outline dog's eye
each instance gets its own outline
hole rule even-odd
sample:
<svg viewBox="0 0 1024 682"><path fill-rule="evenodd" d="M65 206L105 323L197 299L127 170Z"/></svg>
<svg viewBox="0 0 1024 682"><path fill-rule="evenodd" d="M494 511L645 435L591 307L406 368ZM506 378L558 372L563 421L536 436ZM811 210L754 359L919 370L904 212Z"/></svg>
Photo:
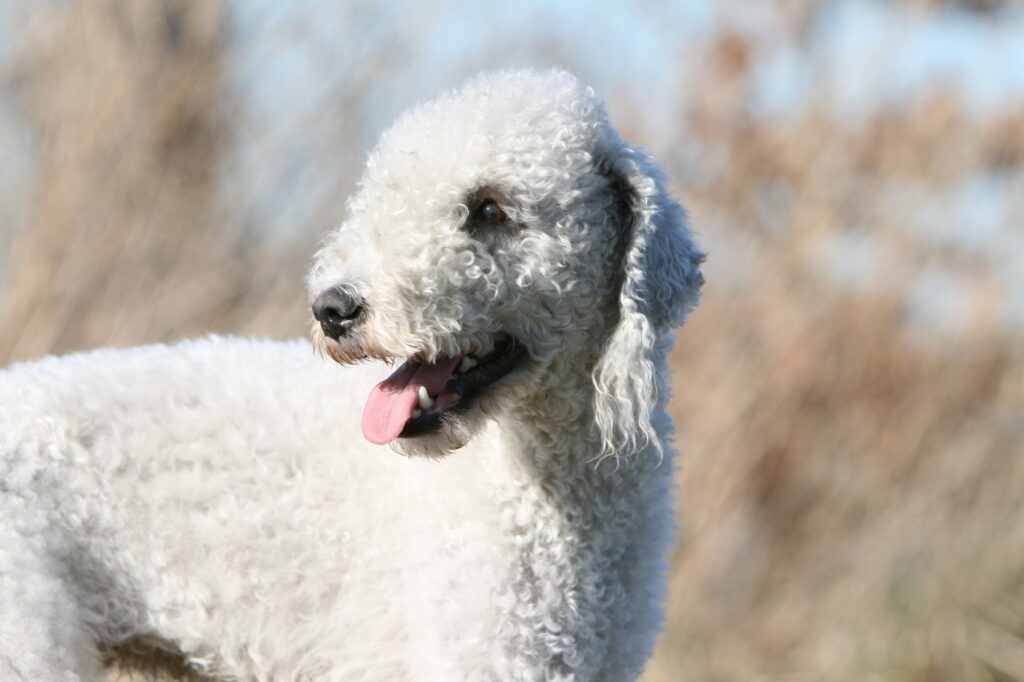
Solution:
<svg viewBox="0 0 1024 682"><path fill-rule="evenodd" d="M489 224L499 224L507 221L507 216L503 209L492 199L485 199L476 210L474 215L475 219L481 222Z"/></svg>

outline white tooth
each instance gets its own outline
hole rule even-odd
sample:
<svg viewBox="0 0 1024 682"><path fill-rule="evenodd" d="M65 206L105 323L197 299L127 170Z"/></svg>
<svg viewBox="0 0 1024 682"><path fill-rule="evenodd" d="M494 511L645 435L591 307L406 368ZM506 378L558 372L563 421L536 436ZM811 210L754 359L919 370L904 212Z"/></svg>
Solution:
<svg viewBox="0 0 1024 682"><path fill-rule="evenodd" d="M424 386L420 386L418 390L418 405L423 410L429 410L433 405L433 401L428 394L426 389Z"/></svg>
<svg viewBox="0 0 1024 682"><path fill-rule="evenodd" d="M471 357L467 355L461 361L458 369L460 373L466 372L478 365L477 361Z"/></svg>
<svg viewBox="0 0 1024 682"><path fill-rule="evenodd" d="M423 413L423 411L417 408L413 410L412 415L414 419L421 417Z"/></svg>

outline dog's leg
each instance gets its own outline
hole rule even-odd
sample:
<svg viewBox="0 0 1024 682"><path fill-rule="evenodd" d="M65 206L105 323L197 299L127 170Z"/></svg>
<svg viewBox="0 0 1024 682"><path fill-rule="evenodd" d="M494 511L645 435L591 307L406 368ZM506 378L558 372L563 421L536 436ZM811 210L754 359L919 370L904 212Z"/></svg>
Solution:
<svg viewBox="0 0 1024 682"><path fill-rule="evenodd" d="M47 556L37 533L29 533L27 528L16 524L11 517L4 518L3 508L0 504L0 604L0 680L18 682L91 682L98 679L100 668L99 657L90 632L81 619L74 587L66 578L64 567Z"/></svg>

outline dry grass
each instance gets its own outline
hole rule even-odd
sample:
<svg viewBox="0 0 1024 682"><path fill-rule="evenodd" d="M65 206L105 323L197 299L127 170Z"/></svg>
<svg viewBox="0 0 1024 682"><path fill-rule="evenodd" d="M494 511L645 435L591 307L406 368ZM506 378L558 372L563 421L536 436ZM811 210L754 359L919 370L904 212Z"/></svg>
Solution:
<svg viewBox="0 0 1024 682"><path fill-rule="evenodd" d="M670 170L701 231L714 243L706 301L683 333L674 359L680 448L686 452L680 478L682 523L687 527L673 576L669 626L646 681L783 680L1024 681L1024 343L998 317L999 289L983 258L907 228L901 187L913 182L927 202L972 173L1020 171L1024 162L1024 111L1007 111L985 120L968 119L950 93L933 93L850 128L836 122L822 101L786 121L756 120L745 108L754 49L740 36L722 35L707 54L706 82L687 85L696 94L679 117L699 147L684 139L666 145ZM48 20L13 77L37 134L38 155L28 223L17 233L0 299L0 361L103 345L165 340L210 331L296 336L306 331L301 276L317 235L300 232L286 251L273 251L237 226L223 224L211 194L231 131L222 50L231 30L218 2L79 0ZM921 326L903 294L926 266L955 271L969 305L949 330ZM821 254L850 236L871 238L879 261L876 272L853 287L836 282ZM795 2L791 27L799 32L817 4ZM652 131L632 131L636 139L658 139ZM355 89L338 100L359 99Z"/></svg>
<svg viewBox="0 0 1024 682"><path fill-rule="evenodd" d="M0 301L4 333L0 337L0 358L19 359L105 344L125 345L214 331L299 333L306 316L299 305L303 264L315 242L309 234L293 253L266 253L234 231L211 220L214 180L222 144L229 133L222 93L220 48L226 31L220 2L176 2L122 3L115 0L84 0L54 15L20 65L20 84L39 142L30 225L19 234L10 257L11 273Z"/></svg>
<svg viewBox="0 0 1024 682"><path fill-rule="evenodd" d="M1024 520L1021 406L1024 402L1024 353L1010 339L978 334L936 351L902 333L900 308L887 299L810 293L792 287L772 287L741 302L712 294L683 337L676 359L677 407L683 427L682 521L687 528L672 581L671 622L648 680L748 680L987 680L1024 679Z"/></svg>
<svg viewBox="0 0 1024 682"><path fill-rule="evenodd" d="M1024 159L1024 111L1004 112L985 121L969 121L953 97L939 92L854 127L842 127L824 113L825 101L786 121L753 121L742 107L749 72L742 38L724 36L709 61L709 97L694 103L687 120L723 163L714 182L684 191L695 217L717 223L747 255L738 262L746 270L719 289L711 279L706 300L681 337L675 359L678 421L682 423L681 523L687 528L673 576L669 628L645 680L894 680L903 682L1024 680L1024 343L1000 322L997 303L1002 293L988 275L985 260L908 228L902 218L918 207L892 210L892 188L911 182L927 188L926 200L978 172L1020 171ZM941 267L960 277L969 304L961 318L937 329L920 325L904 294L924 267ZM855 287L840 286L822 262L827 244L850 234L867 234L877 243L882 268Z"/></svg>

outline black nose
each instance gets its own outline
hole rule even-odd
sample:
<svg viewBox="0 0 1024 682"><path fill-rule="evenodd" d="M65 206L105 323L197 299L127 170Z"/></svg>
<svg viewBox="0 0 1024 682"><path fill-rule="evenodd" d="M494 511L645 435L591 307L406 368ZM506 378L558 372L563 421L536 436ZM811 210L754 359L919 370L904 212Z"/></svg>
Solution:
<svg viewBox="0 0 1024 682"><path fill-rule="evenodd" d="M334 287L326 290L319 295L312 306L312 312L327 337L337 340L349 333L356 323L363 310L362 302L350 293L338 287Z"/></svg>

